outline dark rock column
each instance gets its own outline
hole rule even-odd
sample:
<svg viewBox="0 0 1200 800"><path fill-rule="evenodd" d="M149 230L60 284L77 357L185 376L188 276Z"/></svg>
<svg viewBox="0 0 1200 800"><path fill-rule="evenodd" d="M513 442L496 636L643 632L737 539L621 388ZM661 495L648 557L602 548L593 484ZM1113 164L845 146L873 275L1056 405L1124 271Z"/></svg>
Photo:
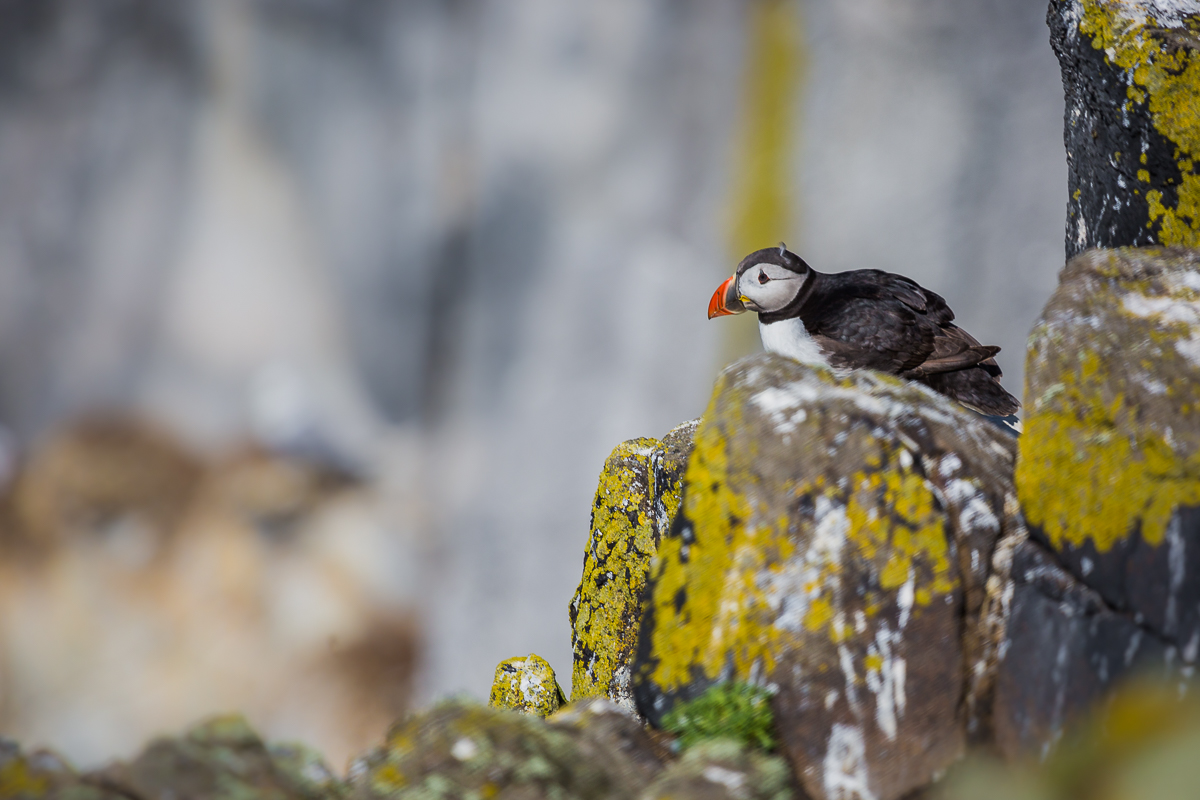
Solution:
<svg viewBox="0 0 1200 800"><path fill-rule="evenodd" d="M1181 4L1152 0L1113 2L1106 0L1051 0L1048 15L1052 44L1061 64L1066 101L1065 138L1069 169L1069 191L1066 245L1068 258L1092 247L1200 244L1200 176L1195 172L1200 146L1200 13L1186 13Z"/></svg>

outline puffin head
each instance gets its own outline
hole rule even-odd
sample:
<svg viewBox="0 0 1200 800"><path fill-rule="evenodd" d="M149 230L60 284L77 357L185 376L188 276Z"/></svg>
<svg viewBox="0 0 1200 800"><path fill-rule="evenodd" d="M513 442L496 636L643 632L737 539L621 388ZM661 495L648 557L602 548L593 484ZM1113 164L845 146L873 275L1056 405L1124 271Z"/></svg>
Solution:
<svg viewBox="0 0 1200 800"><path fill-rule="evenodd" d="M752 311L763 313L777 312L785 308L796 299L811 277L813 272L804 261L781 242L777 247L761 249L749 254L740 262L734 275L721 284L711 298L708 313L709 318Z"/></svg>

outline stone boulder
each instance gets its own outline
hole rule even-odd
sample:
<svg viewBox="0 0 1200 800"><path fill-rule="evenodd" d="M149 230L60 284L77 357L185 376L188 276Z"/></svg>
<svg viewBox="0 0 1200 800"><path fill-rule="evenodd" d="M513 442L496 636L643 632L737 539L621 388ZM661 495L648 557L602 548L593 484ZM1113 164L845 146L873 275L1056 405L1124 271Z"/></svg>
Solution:
<svg viewBox="0 0 1200 800"><path fill-rule="evenodd" d="M963 752L996 656L985 615L992 559L999 539L1020 534L1011 477L1016 439L930 389L866 370L842 377L771 354L744 358L721 373L685 472L682 504L668 536L663 539L648 587L634 671L634 693L640 710L655 725L679 700L692 700L718 681L739 680L769 687L782 747L805 791L816 800L856 796L891 800L927 784Z"/></svg>
<svg viewBox="0 0 1200 800"><path fill-rule="evenodd" d="M635 713L630 683L630 671L635 653L644 590L651 561L678 508L682 478L699 420L692 420L673 428L661 441L645 437L618 444L604 465L593 505L590 529L581 581L569 606L573 649L572 700L596 696L607 697Z"/></svg>
<svg viewBox="0 0 1200 800"><path fill-rule="evenodd" d="M784 760L740 745L728 740L714 740L691 747L677 763L667 768L640 797L640 800L672 800L677 797L691 800L792 800L795 796L790 768Z"/></svg>
<svg viewBox="0 0 1200 800"><path fill-rule="evenodd" d="M215 718L193 727L180 737L155 739L134 761L116 764L86 777L90 783L114 791L121 797L153 799L174 797L201 800L238 797L253 800L339 800L347 795L348 788L325 764L316 753L299 744L266 745L240 715Z"/></svg>
<svg viewBox="0 0 1200 800"><path fill-rule="evenodd" d="M1062 727L1122 677L1138 667L1176 667L1190 675L1200 651L1200 252L1177 249L1091 250L1067 263L1058 287L1031 335L1027 363L1026 418L1016 473L1017 494L1033 540L1019 547L1014 565L1006 655L997 680L996 735L1004 753L1042 752L1060 736Z"/></svg>
<svg viewBox="0 0 1200 800"><path fill-rule="evenodd" d="M534 653L526 657L516 657L505 660L497 666L488 704L495 708L506 709L544 717L556 711L565 704L564 694L549 663Z"/></svg>
<svg viewBox="0 0 1200 800"><path fill-rule="evenodd" d="M471 797L573 800L609 799L620 800L638 796L662 766L661 749L637 721L606 700L589 700L571 707L551 720L452 700L397 724L389 733L385 745L350 767L354 798L446 798Z"/></svg>
<svg viewBox="0 0 1200 800"><path fill-rule="evenodd" d="M0 798L7 800L125 800L129 796L117 790L89 782L86 776L81 776L68 764L56 754L43 750L25 754L17 744L5 739L0 739Z"/></svg>

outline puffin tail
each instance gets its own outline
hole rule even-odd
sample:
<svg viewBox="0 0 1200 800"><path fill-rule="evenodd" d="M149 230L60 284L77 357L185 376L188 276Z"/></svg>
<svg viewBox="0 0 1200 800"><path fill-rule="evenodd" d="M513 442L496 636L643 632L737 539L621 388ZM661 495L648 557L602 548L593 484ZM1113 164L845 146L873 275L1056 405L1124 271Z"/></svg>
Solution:
<svg viewBox="0 0 1200 800"><path fill-rule="evenodd" d="M1000 368L989 358L990 364L985 362L964 369L925 376L920 379L933 389L948 396L963 405L985 416L1003 418L1013 416L1020 409L1020 402L1003 388L999 382Z"/></svg>

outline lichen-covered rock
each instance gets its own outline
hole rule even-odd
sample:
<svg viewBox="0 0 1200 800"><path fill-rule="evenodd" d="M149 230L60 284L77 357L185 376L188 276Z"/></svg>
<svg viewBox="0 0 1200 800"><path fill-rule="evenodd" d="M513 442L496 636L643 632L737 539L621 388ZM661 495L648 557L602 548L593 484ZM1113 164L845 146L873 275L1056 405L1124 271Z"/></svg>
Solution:
<svg viewBox="0 0 1200 800"><path fill-rule="evenodd" d="M604 695L634 712L629 675L636 649L641 604L649 565L678 508L682 478L698 422L694 420L675 427L662 441L646 438L627 441L616 447L604 465L593 505L590 532L581 581L570 604L573 652L572 700Z"/></svg>
<svg viewBox="0 0 1200 800"><path fill-rule="evenodd" d="M794 797L792 776L786 761L779 757L769 755L729 740L712 740L698 745L688 750L679 762L670 767L640 796L640 800L673 800L678 797L693 800L790 800Z"/></svg>
<svg viewBox="0 0 1200 800"><path fill-rule="evenodd" d="M0 797L4 800L125 800L127 795L99 784L89 783L87 777L79 775L64 761L55 754L48 751L38 751L28 754L23 753L15 743L0 738Z"/></svg>
<svg viewBox="0 0 1200 800"><path fill-rule="evenodd" d="M966 742L972 686L963 676L988 670L978 625L995 541L1015 525L1011 472L1016 447L1013 437L924 387L865 370L843 378L769 353L739 361L720 376L688 464L682 505L669 535L661 545L640 635L633 685L640 710L657 725L677 701L696 697L716 681L733 679L769 686L782 745L806 791L817 800L854 796L893 799L925 784L959 755Z"/></svg>
<svg viewBox="0 0 1200 800"><path fill-rule="evenodd" d="M636 797L650 778L644 762L631 757L623 748L649 751L648 740L638 741L635 732L608 717L592 736L592 725L566 712L561 724L532 716L460 702L447 702L392 727L384 746L350 768L355 800L374 798L410 798L428 800L471 797L572 800L621 799ZM638 723L626 717L625 724L636 727ZM594 713L580 710L583 719Z"/></svg>
<svg viewBox="0 0 1200 800"><path fill-rule="evenodd" d="M1200 27L1200 6L1175 0L1051 0L1048 15L1052 44L1061 64L1066 98L1065 131L1069 171L1066 239L1068 256L1096 247L1200 244L1200 177L1193 168L1200 155L1200 54L1195 33Z"/></svg>
<svg viewBox="0 0 1200 800"><path fill-rule="evenodd" d="M544 717L558 710L566 701L550 664L534 653L524 657L516 657L505 660L497 666L488 704L493 707Z"/></svg>
<svg viewBox="0 0 1200 800"><path fill-rule="evenodd" d="M1102 595L1112 606L1138 614L1149 629L1183 646L1200 633L1200 433L1200 255L1193 250L1122 250L1089 252L1068 263L1057 290L1031 334L1027 365L1027 419L1016 476L1019 500L1033 534L1051 546L1071 572Z"/></svg>
<svg viewBox="0 0 1200 800"><path fill-rule="evenodd" d="M338 800L346 795L347 787L328 769L319 756L300 745L267 746L240 716L225 716L212 719L194 727L178 738L162 738L152 741L134 761L115 764L88 777L90 782L116 790L121 796L140 798L243 798L247 800Z"/></svg>
<svg viewBox="0 0 1200 800"><path fill-rule="evenodd" d="M1032 536L1053 552L1053 560L1027 548L1023 566L1014 565L1014 590L1005 664L1001 671L1004 699L997 706L997 735L1007 750L1044 748L1068 720L1132 667L1145 660L1195 664L1200 646L1200 254L1188 250L1122 249L1087 252L1068 263L1056 292L1031 334L1027 365L1026 419L1016 474L1018 497Z"/></svg>

